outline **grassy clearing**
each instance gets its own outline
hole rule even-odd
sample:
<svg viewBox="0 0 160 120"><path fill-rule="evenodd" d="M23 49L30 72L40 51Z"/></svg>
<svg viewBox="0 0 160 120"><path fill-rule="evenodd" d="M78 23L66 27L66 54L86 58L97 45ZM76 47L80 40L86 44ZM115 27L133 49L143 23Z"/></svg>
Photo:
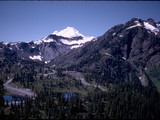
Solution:
<svg viewBox="0 0 160 120"><path fill-rule="evenodd" d="M35 83L34 84L34 89L32 89L36 92L39 92L45 89L50 90L56 92L74 92L79 93L85 95L87 95L88 90L89 91L93 91L95 88L87 86L84 86L81 82L80 80L72 79L74 78L69 78L65 76L66 77L57 77L56 76L49 78L45 77L42 79L37 79Z"/></svg>
<svg viewBox="0 0 160 120"><path fill-rule="evenodd" d="M151 79L154 84L157 88L158 92L160 92L160 82L156 79L151 77Z"/></svg>

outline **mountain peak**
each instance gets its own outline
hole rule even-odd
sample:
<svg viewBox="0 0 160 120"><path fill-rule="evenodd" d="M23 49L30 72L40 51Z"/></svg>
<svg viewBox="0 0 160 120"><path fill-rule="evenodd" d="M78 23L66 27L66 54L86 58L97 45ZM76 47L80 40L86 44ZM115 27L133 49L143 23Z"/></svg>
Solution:
<svg viewBox="0 0 160 120"><path fill-rule="evenodd" d="M153 26L156 27L156 25L155 21L151 18L147 19L146 22L147 22Z"/></svg>
<svg viewBox="0 0 160 120"><path fill-rule="evenodd" d="M80 32L79 34L79 31L72 27L68 27L64 29L58 32L59 31L55 31L51 34L54 34L58 36L68 37L69 38L81 36L84 37Z"/></svg>
<svg viewBox="0 0 160 120"><path fill-rule="evenodd" d="M157 22L156 24L154 20L150 18L146 20L142 20L138 18L134 18L132 19L125 24L125 28L126 26L127 30L130 29L137 27L142 27L146 29L147 29L147 30L151 35L151 32L155 34L155 35L159 34L160 30L159 26L160 26Z"/></svg>

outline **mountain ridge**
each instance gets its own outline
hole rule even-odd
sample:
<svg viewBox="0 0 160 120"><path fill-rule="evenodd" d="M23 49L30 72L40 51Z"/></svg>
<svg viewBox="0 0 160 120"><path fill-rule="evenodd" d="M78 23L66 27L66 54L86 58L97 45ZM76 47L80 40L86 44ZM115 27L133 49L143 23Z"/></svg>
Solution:
<svg viewBox="0 0 160 120"><path fill-rule="evenodd" d="M87 42L92 40L96 38L92 36L85 36L80 33L79 32L79 31L72 27L67 27L66 29L60 31L58 34L58 31L56 35L54 31L53 33L48 35L42 39L40 40L28 42L12 42L6 43L2 42L1 45L2 46L1 49L2 49L5 47L16 52L21 59L41 61L47 63L49 62L56 57L69 51L72 49L80 47ZM66 36L66 34L68 34L71 36Z"/></svg>
<svg viewBox="0 0 160 120"><path fill-rule="evenodd" d="M150 19L146 20L142 20L137 18L134 18L124 24L117 25L108 30L106 33L99 37L98 37L96 41L89 42L82 47L71 51L68 53L53 60L52 64L54 64L57 68L61 68L80 71L84 73L88 72L88 76L97 76L101 77L96 79L105 83L106 84L110 84L114 81L115 83L123 81L140 81L142 85L147 86L151 86L155 89L155 86L147 73L148 69L154 65L158 66L160 63L160 36L159 23L155 23L155 22ZM152 21L156 26L151 25L148 21Z"/></svg>
<svg viewBox="0 0 160 120"><path fill-rule="evenodd" d="M73 34L69 34L70 38L55 35L59 33L62 34L67 32L52 32L55 34L51 34L42 39L43 40L28 42L22 42L5 44L1 42L0 45L0 56L3 58L8 58L12 55L12 59L18 58L20 59L38 61L54 66L59 69L59 68L78 71L84 73L86 79L95 76L94 80L100 81L104 84L110 85L126 81L134 81L141 82L142 85L147 86L156 87L152 80L149 74L149 70L153 65L158 66L160 63L160 22L155 23L153 19L142 20L138 18L134 18L124 24L120 24L113 27L106 32L101 36L88 40L84 40L85 37L81 36L77 31L74 33L74 29L69 27L64 30L64 31L68 30L73 32ZM75 37L72 35L76 35ZM90 81L91 79L87 80Z"/></svg>

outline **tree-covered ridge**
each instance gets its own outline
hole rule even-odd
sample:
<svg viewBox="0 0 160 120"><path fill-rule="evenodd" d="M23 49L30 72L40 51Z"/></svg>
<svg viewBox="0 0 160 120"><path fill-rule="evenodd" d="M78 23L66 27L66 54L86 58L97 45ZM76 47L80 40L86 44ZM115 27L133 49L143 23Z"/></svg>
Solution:
<svg viewBox="0 0 160 120"><path fill-rule="evenodd" d="M159 113L160 109L160 96L158 92L150 88L144 87L138 84L134 83L123 83L118 85L112 90L108 93L106 93L96 89L92 92L88 92L88 94L85 98L71 97L70 99L66 99L63 97L53 92L47 91L43 91L39 93L37 97L34 100L30 99L26 99L25 104L19 103L19 105L17 106L11 105L11 108L8 110L8 114L6 114L2 117L9 119L11 118L18 119L22 118L25 119L157 119L160 117Z"/></svg>

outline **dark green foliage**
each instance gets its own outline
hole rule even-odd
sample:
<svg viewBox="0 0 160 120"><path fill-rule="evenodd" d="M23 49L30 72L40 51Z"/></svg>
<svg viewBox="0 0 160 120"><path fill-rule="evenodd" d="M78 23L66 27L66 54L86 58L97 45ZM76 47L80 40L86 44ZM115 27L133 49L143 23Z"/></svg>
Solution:
<svg viewBox="0 0 160 120"><path fill-rule="evenodd" d="M120 83L126 81L134 81L138 83L140 83L140 82L135 73L135 71L132 67L128 62L123 60L120 55L115 57L106 59L103 59L101 63L99 63L95 64L94 69L90 71L88 70L84 70L85 76L86 81L90 82L94 81L99 84L104 86L108 86L110 84L115 84Z"/></svg>
<svg viewBox="0 0 160 120"><path fill-rule="evenodd" d="M27 43L23 42L22 42L20 47L22 47L20 48L26 51L29 51L29 45Z"/></svg>
<svg viewBox="0 0 160 120"><path fill-rule="evenodd" d="M31 84L31 86L33 86L33 82L37 81L35 79L37 75L37 73L34 69L34 66L30 66L32 67L25 67L21 69L20 68L20 72L15 74L13 80L13 82L21 82L19 83L25 87L29 88Z"/></svg>
<svg viewBox="0 0 160 120"><path fill-rule="evenodd" d="M149 75L154 78L156 78L159 82L160 80L160 64L158 67L154 66L149 69Z"/></svg>
<svg viewBox="0 0 160 120"><path fill-rule="evenodd" d="M3 86L3 82L0 78L0 116L3 116L4 114L4 102L3 98L4 92Z"/></svg>
<svg viewBox="0 0 160 120"><path fill-rule="evenodd" d="M10 48L5 48L4 50L4 54L3 52L5 59L5 60L12 61L16 61L17 59L17 53L16 52L9 49Z"/></svg>
<svg viewBox="0 0 160 120"><path fill-rule="evenodd" d="M7 118L11 118L15 119L19 118L28 119L28 118L33 119L41 119L39 118L46 119L158 119L160 116L159 112L160 110L160 96L158 92L153 89L149 88L145 88L139 84L135 83L123 83L119 84L115 87L109 92L108 93L102 92L96 88L94 92L89 92L87 96L85 98L71 97L70 99L66 99L59 94L52 92L48 91L44 91L39 93L35 100L29 99L26 100L24 107L17 106L17 107L12 105L11 111L9 115L5 116Z"/></svg>
<svg viewBox="0 0 160 120"><path fill-rule="evenodd" d="M154 119L159 118L159 114L160 108L158 107L160 102L160 98L159 94L156 90L149 88L145 88L138 84L132 83L134 84L128 84L128 86L125 82L125 84L121 84L118 86L116 88L111 95L111 98L113 98L112 102L110 102L110 110L112 111L108 112L111 114L110 117L116 119L114 118L129 119Z"/></svg>
<svg viewBox="0 0 160 120"><path fill-rule="evenodd" d="M59 77L63 77L64 76L61 69L58 69L57 72L57 76Z"/></svg>

